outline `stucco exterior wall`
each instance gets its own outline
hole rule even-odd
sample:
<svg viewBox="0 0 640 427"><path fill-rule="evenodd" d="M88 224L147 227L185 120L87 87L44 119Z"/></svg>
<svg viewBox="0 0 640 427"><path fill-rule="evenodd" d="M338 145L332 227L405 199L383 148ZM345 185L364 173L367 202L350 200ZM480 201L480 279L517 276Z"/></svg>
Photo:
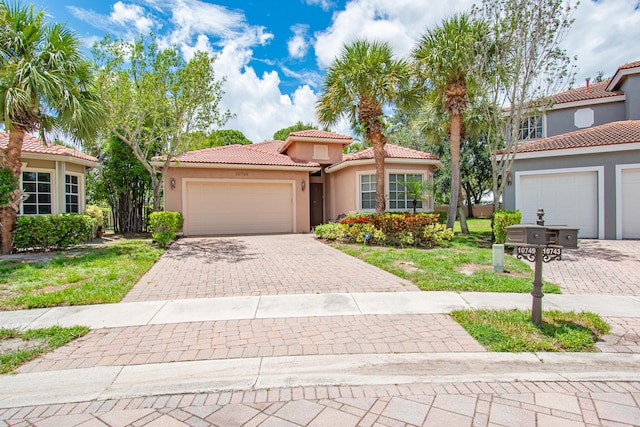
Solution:
<svg viewBox="0 0 640 427"><path fill-rule="evenodd" d="M575 112L582 109L589 109L593 110L593 123L590 127L596 126L617 121L625 120L625 101L616 102L562 109L548 111L546 119L546 136L549 137L575 131L582 129L575 125Z"/></svg>
<svg viewBox="0 0 640 427"><path fill-rule="evenodd" d="M625 78L620 88L625 93L626 105L625 118L628 120L640 120L640 75L630 75Z"/></svg>
<svg viewBox="0 0 640 427"><path fill-rule="evenodd" d="M316 162L324 165L335 164L342 160L343 156L343 145L339 143L324 143L321 141L317 142L301 141L294 141L286 150L287 155L294 158Z"/></svg>
<svg viewBox="0 0 640 427"><path fill-rule="evenodd" d="M515 209L515 198L516 176L517 172L530 171L557 170L567 171L572 168L597 167L602 166L604 170L603 174L604 186L603 190L604 200L600 200L599 203L604 203L604 239L616 239L616 165L633 164L640 164L640 150L629 150L616 152L587 154L568 156L560 156L530 159L524 159L516 160L511 170L513 181L513 185L505 187L503 198L504 209Z"/></svg>
<svg viewBox="0 0 640 427"><path fill-rule="evenodd" d="M359 176L363 174L375 174L375 165L373 164L358 165L350 166L329 174L330 178L330 205L329 220L335 220L339 215L352 213L360 211L359 206ZM405 173L424 174L426 180L432 181L433 177L433 167L413 164L387 163L385 166L385 197L388 205L389 194L388 183L388 177L389 173ZM424 207L421 211L433 212L433 199L430 199L429 203L425 203Z"/></svg>
<svg viewBox="0 0 640 427"><path fill-rule="evenodd" d="M243 169L205 168L183 167L170 167L164 177L164 192L165 210L184 212L183 205L183 179L188 178L222 179L247 180L295 180L295 192L296 232L308 232L310 228L309 195L309 171L291 171ZM256 213L259 217L260 207L255 206ZM175 189L171 185L171 179L175 179ZM301 189L303 179L305 183L305 190Z"/></svg>

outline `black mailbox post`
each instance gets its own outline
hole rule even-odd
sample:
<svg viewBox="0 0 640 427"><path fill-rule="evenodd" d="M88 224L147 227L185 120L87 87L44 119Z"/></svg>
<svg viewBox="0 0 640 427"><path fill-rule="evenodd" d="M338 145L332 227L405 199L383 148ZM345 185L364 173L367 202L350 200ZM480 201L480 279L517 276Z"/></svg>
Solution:
<svg viewBox="0 0 640 427"><path fill-rule="evenodd" d="M506 227L507 235L505 244L514 246L518 258L525 258L535 263L532 298L532 322L538 326L542 325L542 289L542 268L543 262L548 262L552 260L561 260L562 248L572 249L577 248L577 239L578 229L562 226L544 226L543 218L544 212L541 208L537 213L539 219L536 225L530 224L515 225Z"/></svg>

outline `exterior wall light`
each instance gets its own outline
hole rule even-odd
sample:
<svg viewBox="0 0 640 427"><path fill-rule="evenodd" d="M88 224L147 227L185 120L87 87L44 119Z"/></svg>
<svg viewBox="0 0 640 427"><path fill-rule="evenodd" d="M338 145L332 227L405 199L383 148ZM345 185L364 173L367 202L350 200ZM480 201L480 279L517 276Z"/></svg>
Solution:
<svg viewBox="0 0 640 427"><path fill-rule="evenodd" d="M510 186L512 185L512 174L509 170L506 175L507 181L507 185Z"/></svg>
<svg viewBox="0 0 640 427"><path fill-rule="evenodd" d="M172 177L170 180L170 183L171 189L175 189L175 187L176 183L175 178Z"/></svg>
<svg viewBox="0 0 640 427"><path fill-rule="evenodd" d="M303 179L301 183L301 187L302 191L304 191L306 186L306 183L304 179Z"/></svg>

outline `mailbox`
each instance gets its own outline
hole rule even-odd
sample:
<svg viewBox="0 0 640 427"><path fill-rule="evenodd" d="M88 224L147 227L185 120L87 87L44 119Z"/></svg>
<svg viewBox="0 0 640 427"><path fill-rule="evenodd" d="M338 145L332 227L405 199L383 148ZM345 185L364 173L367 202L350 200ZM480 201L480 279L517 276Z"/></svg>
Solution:
<svg viewBox="0 0 640 427"><path fill-rule="evenodd" d="M547 228L543 226L528 224L522 224L520 225L514 225L506 227L507 233L506 244L511 245L544 245L548 244Z"/></svg>
<svg viewBox="0 0 640 427"><path fill-rule="evenodd" d="M547 226L546 228L551 232L555 234L555 240L554 244L561 246L564 248L577 249L578 232L579 228L573 228L562 226Z"/></svg>

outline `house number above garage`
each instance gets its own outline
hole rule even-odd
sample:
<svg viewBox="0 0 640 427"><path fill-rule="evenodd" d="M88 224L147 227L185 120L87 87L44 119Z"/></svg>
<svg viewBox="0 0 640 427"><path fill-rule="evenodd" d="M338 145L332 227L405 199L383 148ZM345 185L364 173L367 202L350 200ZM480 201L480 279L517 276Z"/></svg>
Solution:
<svg viewBox="0 0 640 427"><path fill-rule="evenodd" d="M244 171L237 171L236 174L236 176L249 176L249 173Z"/></svg>

